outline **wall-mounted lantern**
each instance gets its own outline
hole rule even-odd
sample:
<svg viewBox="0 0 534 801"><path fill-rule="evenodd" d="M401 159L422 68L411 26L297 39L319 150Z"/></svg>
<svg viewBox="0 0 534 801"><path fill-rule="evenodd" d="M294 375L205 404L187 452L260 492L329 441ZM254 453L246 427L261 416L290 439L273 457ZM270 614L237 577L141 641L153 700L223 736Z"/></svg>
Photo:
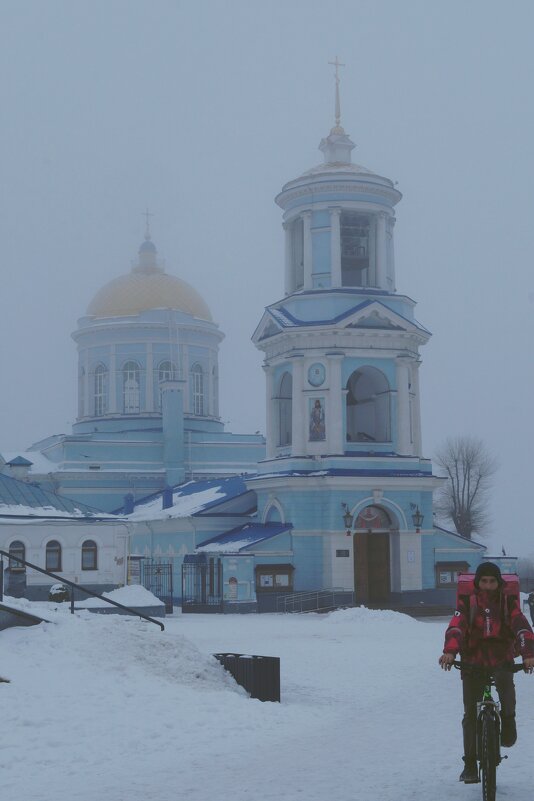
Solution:
<svg viewBox="0 0 534 801"><path fill-rule="evenodd" d="M346 536L351 536L354 516L350 513L349 508L347 504L342 502L342 507L344 511L343 518L344 526L346 530Z"/></svg>
<svg viewBox="0 0 534 801"><path fill-rule="evenodd" d="M419 506L413 503L410 503L410 506L413 512L412 517L413 524L416 530L416 533L419 533L423 523L424 515L420 511Z"/></svg>

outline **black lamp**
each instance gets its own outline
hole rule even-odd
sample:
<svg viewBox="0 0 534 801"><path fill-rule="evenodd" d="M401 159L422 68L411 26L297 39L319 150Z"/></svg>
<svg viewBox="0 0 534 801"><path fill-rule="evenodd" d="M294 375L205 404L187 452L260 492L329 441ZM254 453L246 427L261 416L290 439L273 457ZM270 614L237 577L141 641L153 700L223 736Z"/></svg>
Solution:
<svg viewBox="0 0 534 801"><path fill-rule="evenodd" d="M417 533L419 533L424 519L424 515L420 511L418 505L411 503L410 506L413 511L412 518L413 523Z"/></svg>
<svg viewBox="0 0 534 801"><path fill-rule="evenodd" d="M350 537L354 517L350 512L347 504L342 502L342 508L344 509L343 520L346 531L346 535Z"/></svg>

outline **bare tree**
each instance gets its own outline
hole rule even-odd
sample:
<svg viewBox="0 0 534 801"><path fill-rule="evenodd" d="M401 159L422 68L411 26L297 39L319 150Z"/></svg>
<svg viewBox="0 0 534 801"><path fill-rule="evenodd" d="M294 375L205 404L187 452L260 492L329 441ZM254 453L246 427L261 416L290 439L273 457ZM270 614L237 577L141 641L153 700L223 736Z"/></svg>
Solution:
<svg viewBox="0 0 534 801"><path fill-rule="evenodd" d="M493 478L498 466L496 459L488 450L482 440L467 435L447 439L436 455L436 463L443 471L448 480L438 492L435 505L437 515L452 521L457 532L470 540L474 532L481 536L490 519L488 508L489 495Z"/></svg>

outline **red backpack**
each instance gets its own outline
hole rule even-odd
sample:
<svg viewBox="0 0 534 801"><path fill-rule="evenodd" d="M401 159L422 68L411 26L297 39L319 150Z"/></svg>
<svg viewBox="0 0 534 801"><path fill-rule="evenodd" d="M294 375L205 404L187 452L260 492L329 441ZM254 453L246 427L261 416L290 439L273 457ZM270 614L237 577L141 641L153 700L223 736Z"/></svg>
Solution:
<svg viewBox="0 0 534 801"><path fill-rule="evenodd" d="M520 584L518 574L502 574L502 578L505 583L501 590L503 601L503 620L506 625L509 625L510 619L510 610L515 601L520 607ZM458 575L457 598L457 608L461 598L466 598L466 606L469 605L470 613L470 626L472 625L476 609L476 604L474 580L476 574L466 573Z"/></svg>

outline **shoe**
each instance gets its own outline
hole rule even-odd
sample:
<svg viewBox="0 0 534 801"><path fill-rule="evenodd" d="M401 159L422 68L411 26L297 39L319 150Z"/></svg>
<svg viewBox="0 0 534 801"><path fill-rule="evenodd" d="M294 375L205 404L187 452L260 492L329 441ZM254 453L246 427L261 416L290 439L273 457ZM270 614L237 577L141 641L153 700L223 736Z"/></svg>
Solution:
<svg viewBox="0 0 534 801"><path fill-rule="evenodd" d="M459 780L467 784L472 783L479 783L479 778L478 767L476 761L466 760L464 757L465 767L460 775Z"/></svg>
<svg viewBox="0 0 534 801"><path fill-rule="evenodd" d="M516 743L517 737L517 732L516 728L515 715L511 715L507 716L502 716L501 721L501 747L511 747Z"/></svg>

